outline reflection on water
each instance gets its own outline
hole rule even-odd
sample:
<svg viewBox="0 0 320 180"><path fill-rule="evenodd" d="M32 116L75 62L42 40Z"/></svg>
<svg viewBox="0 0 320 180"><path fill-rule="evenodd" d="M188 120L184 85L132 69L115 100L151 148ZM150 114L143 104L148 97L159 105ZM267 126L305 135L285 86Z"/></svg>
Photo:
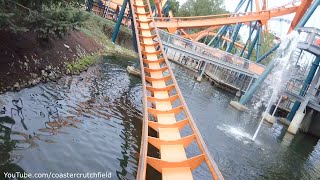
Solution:
<svg viewBox="0 0 320 180"><path fill-rule="evenodd" d="M208 148L226 179L303 179L320 179L320 145L317 138L304 134L300 134L293 136L286 133L287 127L277 123L273 125L265 123L262 126L261 131L254 143L250 140L256 129L261 118L261 112L242 113L232 108L229 103L235 96L227 93L212 86L210 82L206 81L198 83L193 79L193 74L177 65L172 64L178 82L191 112L203 137L207 144Z"/></svg>
<svg viewBox="0 0 320 180"><path fill-rule="evenodd" d="M64 78L58 81L41 85L15 93L7 93L0 96L0 172L13 172L17 171L33 173L40 172L112 172L112 179L135 179L139 155L142 113L141 104L141 82L139 78L128 76L125 69L129 60L107 57L104 61L78 76ZM259 123L260 113L253 112L249 114L237 111L228 105L234 96L216 88L206 81L199 83L194 80L191 72L173 64L174 71L183 94L200 131L210 151L226 179L320 179L320 147L318 139L304 134L293 136L285 132L287 127L277 123L273 125L263 124L256 142L251 142L250 139ZM209 179L205 167L201 166L194 173L196 179ZM195 145L191 144L187 151L188 155L196 154ZM153 175L152 179L160 178Z"/></svg>
<svg viewBox="0 0 320 180"><path fill-rule="evenodd" d="M41 172L111 172L113 179L134 179L136 173L140 143L141 125L141 85L138 78L128 76L125 69L129 59L117 59L107 56L106 60L78 76L64 78L58 81L41 85L15 93L7 93L0 96L0 167L1 179L3 179L3 172L28 172L32 173Z"/></svg>

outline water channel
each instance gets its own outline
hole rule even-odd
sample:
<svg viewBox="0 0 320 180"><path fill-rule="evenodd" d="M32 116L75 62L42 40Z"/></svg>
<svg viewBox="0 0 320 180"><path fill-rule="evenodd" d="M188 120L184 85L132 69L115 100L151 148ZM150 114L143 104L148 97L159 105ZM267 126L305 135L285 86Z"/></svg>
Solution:
<svg viewBox="0 0 320 180"><path fill-rule="evenodd" d="M55 82L43 84L17 92L9 92L0 96L0 172L28 172L32 173L43 172L103 172L108 171L112 173L112 179L135 179L139 154L141 130L142 108L141 110L142 88L140 78L128 75L125 67L135 61L114 57L105 57L100 63L78 76L67 76ZM200 131L210 151L226 180L228 179L320 179L320 145L317 138L304 134L293 136L286 133L287 127L278 123L271 125L264 123L255 142L251 142L250 140L260 120L260 112L242 113L229 106L229 102L234 99L233 95L216 88L208 81L197 82L193 77L194 73L175 64L171 64L182 92ZM194 172L197 179L209 179L207 174L201 167ZM189 153L193 154L193 148L188 148ZM160 178L156 174L153 179Z"/></svg>

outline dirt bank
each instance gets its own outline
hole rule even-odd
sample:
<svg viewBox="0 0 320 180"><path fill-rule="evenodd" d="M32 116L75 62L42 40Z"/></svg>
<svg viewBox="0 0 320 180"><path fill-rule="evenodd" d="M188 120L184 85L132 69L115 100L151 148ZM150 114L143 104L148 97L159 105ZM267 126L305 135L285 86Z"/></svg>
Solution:
<svg viewBox="0 0 320 180"><path fill-rule="evenodd" d="M116 53L120 55L134 55L133 52L111 43L110 38L111 37L110 33L114 23L104 19L91 15L87 24L83 27L69 33L70 34L62 38L58 38L50 39L49 42L38 42L34 33L30 31L25 33L11 34L7 32L0 32L0 94L6 91L19 90L22 88L35 85L41 82L45 82L59 78L65 74L79 73L80 71L84 70L90 65L99 57L98 54L109 54ZM121 45L131 48L132 46L132 38L127 38L131 35L129 31L121 30L117 42Z"/></svg>
<svg viewBox="0 0 320 180"><path fill-rule="evenodd" d="M40 76L47 74L49 79L54 79L62 73L66 71L66 63L71 62L78 58L82 57L83 55L97 52L103 48L100 44L89 38L81 32L77 31L73 31L68 35L63 38L52 39L47 43L41 43L37 42L34 32L30 32L15 34L11 34L7 32L0 32L0 91L19 89L27 85L35 84L41 81L47 81ZM55 71L54 75L50 71Z"/></svg>

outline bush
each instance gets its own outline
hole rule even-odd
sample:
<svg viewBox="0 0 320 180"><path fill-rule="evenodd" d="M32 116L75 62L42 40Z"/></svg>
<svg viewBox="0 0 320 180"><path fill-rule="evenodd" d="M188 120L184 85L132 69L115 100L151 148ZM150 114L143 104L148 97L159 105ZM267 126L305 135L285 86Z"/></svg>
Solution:
<svg viewBox="0 0 320 180"><path fill-rule="evenodd" d="M0 30L9 31L15 33L22 31L32 31L36 32L39 39L49 39L49 37L61 37L71 30L78 26L81 26L81 24L87 17L82 10L78 10L75 8L80 8L84 1L82 0L0 0Z"/></svg>

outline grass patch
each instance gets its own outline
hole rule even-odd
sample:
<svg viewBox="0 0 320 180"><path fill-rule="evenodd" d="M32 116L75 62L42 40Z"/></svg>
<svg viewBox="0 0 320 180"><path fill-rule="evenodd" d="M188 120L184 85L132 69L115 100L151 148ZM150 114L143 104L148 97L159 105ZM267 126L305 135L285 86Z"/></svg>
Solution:
<svg viewBox="0 0 320 180"><path fill-rule="evenodd" d="M96 63L99 59L100 55L97 53L98 54L84 56L71 63L68 63L67 66L67 73L70 74L78 74L83 71L87 69L90 66Z"/></svg>
<svg viewBox="0 0 320 180"><path fill-rule="evenodd" d="M92 55L86 55L82 57L75 60L74 62L66 64L67 68L67 74L78 74L97 62L101 57L101 55L111 56L109 55L133 58L138 57L136 52L134 51L112 43L111 38L114 27L116 23L91 13L84 11L84 12L88 18L83 24L82 27L76 29L82 32L89 37L93 39L104 47L100 52L95 53ZM127 27L121 26L118 36L124 39L132 39L132 33Z"/></svg>
<svg viewBox="0 0 320 180"><path fill-rule="evenodd" d="M90 37L100 44L104 47L103 53L107 55L122 55L130 57L137 57L137 55L134 51L120 46L113 43L112 44L111 38L113 31L114 27L116 23L111 20L106 19L96 15L92 13L84 12L88 17L88 18L84 23L83 21L83 26L79 28L78 29L89 37ZM132 39L132 34L128 27L122 26L121 26L118 36L122 39Z"/></svg>

